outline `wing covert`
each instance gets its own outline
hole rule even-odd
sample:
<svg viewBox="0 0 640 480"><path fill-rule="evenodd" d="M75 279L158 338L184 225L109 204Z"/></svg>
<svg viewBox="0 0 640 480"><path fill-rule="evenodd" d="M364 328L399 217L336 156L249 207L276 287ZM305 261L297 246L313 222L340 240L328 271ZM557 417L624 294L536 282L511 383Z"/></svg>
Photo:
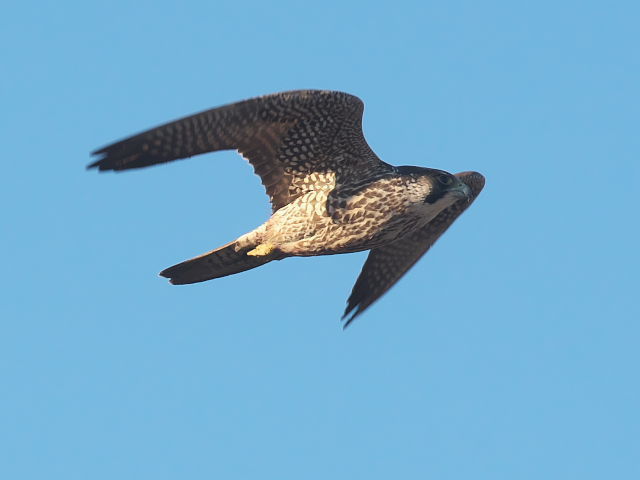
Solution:
<svg viewBox="0 0 640 480"><path fill-rule="evenodd" d="M358 175L389 167L378 158L366 143L361 125L364 106L359 98L342 92L311 90L301 90L263 96L204 111L151 129L95 151L99 158L88 167L116 171L150 166L213 151L236 149L251 163L266 189L274 211L306 192L308 187L305 177L311 173L335 172L335 177L347 176L356 171Z"/></svg>

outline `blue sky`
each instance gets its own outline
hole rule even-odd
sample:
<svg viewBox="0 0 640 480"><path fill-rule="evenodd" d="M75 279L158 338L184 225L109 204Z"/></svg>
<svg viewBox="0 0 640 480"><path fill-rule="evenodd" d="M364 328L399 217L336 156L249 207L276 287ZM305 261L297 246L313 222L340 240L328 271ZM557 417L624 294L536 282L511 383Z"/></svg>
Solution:
<svg viewBox="0 0 640 480"><path fill-rule="evenodd" d="M495 479L640 478L638 243L640 68L637 2L549 1L525 2L325 2L309 5L297 2L61 2L18 2L4 8L0 21L3 179L0 363L3 392L0 398L0 477L15 479L247 479L406 478ZM179 288L156 276L161 269L225 243L260 224L270 212L267 199L249 165L232 151L123 174L85 172L91 150L149 127L203 109L266 93L299 88L339 89L365 100L364 130L373 149L388 163L428 166L453 171L478 170L488 178L484 192L425 258L388 294L343 333L338 320L366 254L285 260L236 276Z"/></svg>

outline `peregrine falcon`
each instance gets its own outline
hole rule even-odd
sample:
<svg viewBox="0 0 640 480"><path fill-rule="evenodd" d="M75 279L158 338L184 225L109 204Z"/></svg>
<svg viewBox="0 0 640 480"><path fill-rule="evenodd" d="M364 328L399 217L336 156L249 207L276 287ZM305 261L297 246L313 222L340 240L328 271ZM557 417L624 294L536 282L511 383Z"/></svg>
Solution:
<svg viewBox="0 0 640 480"><path fill-rule="evenodd" d="M88 166L105 172L139 168L189 157L206 152L235 149L250 162L265 188L272 206L272 215L266 222L252 231L221 247L163 270L160 275L170 279L171 284L190 284L234 274L292 256L312 256L347 253L371 250L349 297L343 318L345 328L396 283L434 243L475 199L484 186L484 177L475 171L453 174L441 170L410 166L393 166L380 160L367 144L362 131L363 101L352 95L336 91L302 90L267 95L212 109L156 127L93 152L99 158Z"/></svg>

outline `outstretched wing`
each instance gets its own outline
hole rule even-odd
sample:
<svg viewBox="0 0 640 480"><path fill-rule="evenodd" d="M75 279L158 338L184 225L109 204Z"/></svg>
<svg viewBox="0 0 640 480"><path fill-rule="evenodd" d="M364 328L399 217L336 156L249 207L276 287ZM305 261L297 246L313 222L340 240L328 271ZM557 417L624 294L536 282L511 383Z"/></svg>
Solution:
<svg viewBox="0 0 640 480"><path fill-rule="evenodd" d="M344 325L344 329L358 316L392 287L430 248L436 241L469 206L475 199L484 187L485 180L483 176L476 172L463 172L455 175L471 188L472 194L470 200L460 200L444 210L427 225L421 229L391 244L378 248L372 249L352 290L343 318L351 314Z"/></svg>
<svg viewBox="0 0 640 480"><path fill-rule="evenodd" d="M353 172L360 176L389 166L379 160L364 139L361 123L364 106L360 98L341 92L310 90L301 90L268 95L208 110L149 130L95 151L99 158L88 167L103 170L120 170L139 168L180 159L207 152L236 149L251 163L266 189L274 211L306 192L324 176L318 174L312 183L307 178L309 174L335 173L324 177L335 182L337 177L346 176Z"/></svg>

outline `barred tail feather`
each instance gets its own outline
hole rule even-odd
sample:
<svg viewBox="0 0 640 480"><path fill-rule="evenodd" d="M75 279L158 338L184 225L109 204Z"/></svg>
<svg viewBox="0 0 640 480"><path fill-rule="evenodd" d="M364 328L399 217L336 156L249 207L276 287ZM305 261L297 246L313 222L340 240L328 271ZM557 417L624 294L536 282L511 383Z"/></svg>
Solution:
<svg viewBox="0 0 640 480"><path fill-rule="evenodd" d="M169 278L171 283L177 285L196 283L235 274L258 267L278 258L271 255L265 256L248 256L246 247L239 252L235 251L236 243L235 241L212 251L170 267L160 272L161 276Z"/></svg>

